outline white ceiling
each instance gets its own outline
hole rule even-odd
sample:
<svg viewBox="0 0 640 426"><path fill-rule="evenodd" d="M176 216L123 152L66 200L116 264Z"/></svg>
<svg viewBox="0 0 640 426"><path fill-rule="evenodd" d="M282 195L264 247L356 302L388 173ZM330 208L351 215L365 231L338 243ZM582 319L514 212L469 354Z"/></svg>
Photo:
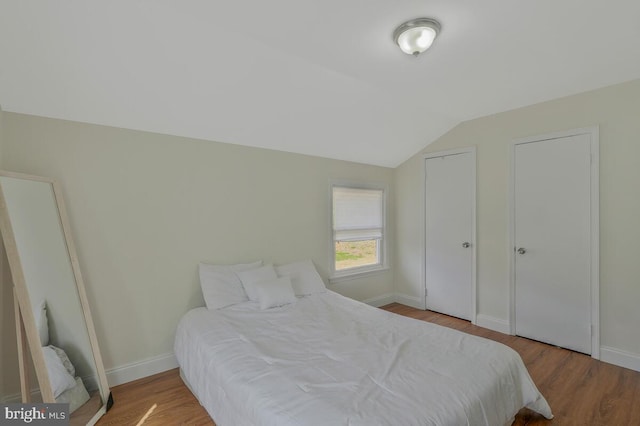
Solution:
<svg viewBox="0 0 640 426"><path fill-rule="evenodd" d="M327 0L172 0L49 1L0 0L0 106L8 111L212 140L394 167L462 121L640 77L640 1L634 0L373 0L363 1ZM392 31L403 21L422 16L438 19L443 29L431 50L417 58L403 54L391 40Z"/></svg>

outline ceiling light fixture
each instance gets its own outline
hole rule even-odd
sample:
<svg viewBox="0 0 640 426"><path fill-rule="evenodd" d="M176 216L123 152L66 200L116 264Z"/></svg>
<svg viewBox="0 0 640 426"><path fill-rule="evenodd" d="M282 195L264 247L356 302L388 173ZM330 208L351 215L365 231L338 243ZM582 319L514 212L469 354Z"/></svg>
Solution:
<svg viewBox="0 0 640 426"><path fill-rule="evenodd" d="M394 31L393 36L394 41L404 53L410 54L417 56L427 50L432 44L440 31L440 24L436 20L428 18L418 18L406 22L402 24Z"/></svg>

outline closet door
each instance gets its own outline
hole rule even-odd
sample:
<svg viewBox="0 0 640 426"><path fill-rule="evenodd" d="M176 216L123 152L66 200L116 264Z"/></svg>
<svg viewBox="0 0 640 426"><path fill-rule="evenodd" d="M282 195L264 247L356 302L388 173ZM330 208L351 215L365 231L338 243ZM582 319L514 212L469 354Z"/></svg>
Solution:
<svg viewBox="0 0 640 426"><path fill-rule="evenodd" d="M474 288L475 260L475 149L462 152L425 158L425 288L427 309L472 321L475 315Z"/></svg>
<svg viewBox="0 0 640 426"><path fill-rule="evenodd" d="M514 145L513 185L514 229L515 331L518 335L589 354L592 350L592 310L591 277L592 247L591 134L578 134L569 136L518 144Z"/></svg>

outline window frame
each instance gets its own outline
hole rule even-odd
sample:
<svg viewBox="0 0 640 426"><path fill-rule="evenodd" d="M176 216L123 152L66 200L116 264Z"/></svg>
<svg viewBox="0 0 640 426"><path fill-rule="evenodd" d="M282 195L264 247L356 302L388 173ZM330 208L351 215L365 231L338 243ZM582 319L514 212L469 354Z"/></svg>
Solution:
<svg viewBox="0 0 640 426"><path fill-rule="evenodd" d="M329 187L329 258L330 262L329 269L330 273L329 278L329 283L335 283L380 273L389 269L388 262L388 250L387 235L388 224L387 213L388 211L387 204L389 188L387 184L378 182L368 182L348 180L331 180ZM378 251L379 262L374 265L359 266L342 270L336 270L335 265L335 259L336 255L335 250L333 209L333 191L335 187L354 189L373 190L382 190L382 236L379 241L378 246Z"/></svg>

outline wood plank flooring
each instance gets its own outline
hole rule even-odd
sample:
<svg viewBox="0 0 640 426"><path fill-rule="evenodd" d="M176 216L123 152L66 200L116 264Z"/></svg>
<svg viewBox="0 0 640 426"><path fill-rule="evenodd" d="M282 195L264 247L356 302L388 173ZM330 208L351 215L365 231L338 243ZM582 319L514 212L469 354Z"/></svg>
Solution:
<svg viewBox="0 0 640 426"><path fill-rule="evenodd" d="M206 410L202 407L180 378L178 369L174 369L118 386L111 389L114 400L114 406L97 422L97 426L118 425L162 426L183 425L214 425Z"/></svg>
<svg viewBox="0 0 640 426"><path fill-rule="evenodd" d="M554 420L548 420L524 408L517 416L513 426L588 426L630 426L640 425L640 373L594 360L588 356L519 337L506 335L473 325L466 321L433 312L419 310L395 303L382 308L392 312L456 329L503 343L520 353L534 381L549 403L555 416ZM98 422L98 426L117 425L163 426L168 425L215 425L204 409L183 383L176 369L112 388L115 403L112 409Z"/></svg>

